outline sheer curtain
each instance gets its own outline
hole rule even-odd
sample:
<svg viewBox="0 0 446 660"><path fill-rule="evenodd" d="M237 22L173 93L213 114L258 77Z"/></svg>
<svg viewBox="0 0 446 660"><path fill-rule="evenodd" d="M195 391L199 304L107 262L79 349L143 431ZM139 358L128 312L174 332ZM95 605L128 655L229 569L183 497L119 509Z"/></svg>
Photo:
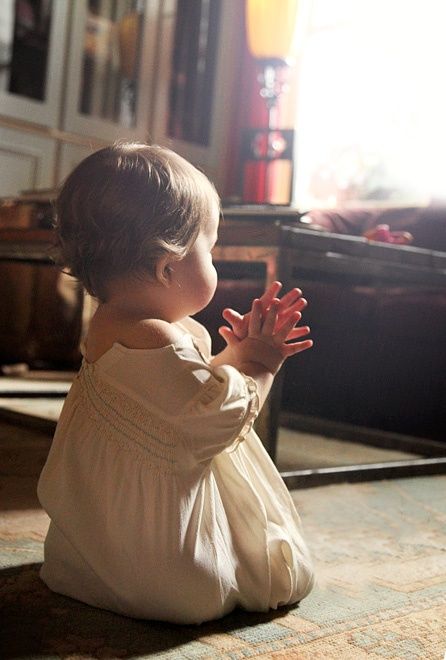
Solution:
<svg viewBox="0 0 446 660"><path fill-rule="evenodd" d="M446 0L312 0L306 23L307 27L297 69L298 79L294 196L294 203L301 208L371 205L397 205L426 204L434 198L446 198L446 87L444 83L446 63Z"/></svg>

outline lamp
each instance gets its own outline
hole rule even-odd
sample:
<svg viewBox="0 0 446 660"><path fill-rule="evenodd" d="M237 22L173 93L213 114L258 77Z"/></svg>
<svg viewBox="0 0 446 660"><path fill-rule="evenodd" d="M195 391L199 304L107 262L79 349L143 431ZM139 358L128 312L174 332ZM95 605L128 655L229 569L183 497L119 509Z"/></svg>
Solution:
<svg viewBox="0 0 446 660"><path fill-rule="evenodd" d="M246 0L246 19L248 46L251 53L258 63L261 69L259 80L262 86L259 94L265 99L269 114L269 127L272 128L273 119L271 115L279 97L284 90L284 80L283 71L293 60L295 52L295 39L297 19L298 0Z"/></svg>
<svg viewBox="0 0 446 660"><path fill-rule="evenodd" d="M291 59L295 51L295 39L297 18L298 0L246 0L246 18L249 47L253 56L260 59L267 58L273 58L285 61Z"/></svg>
<svg viewBox="0 0 446 660"><path fill-rule="evenodd" d="M282 157L291 160L293 135L292 131L279 130L277 119L277 111L278 99L287 88L286 81L286 73L289 66L293 61L296 50L296 35L298 0L246 0L246 20L247 40L249 51L256 61L259 68L260 95L265 101L268 113L268 124L266 132L261 130L251 132L249 150L255 159L269 161Z"/></svg>

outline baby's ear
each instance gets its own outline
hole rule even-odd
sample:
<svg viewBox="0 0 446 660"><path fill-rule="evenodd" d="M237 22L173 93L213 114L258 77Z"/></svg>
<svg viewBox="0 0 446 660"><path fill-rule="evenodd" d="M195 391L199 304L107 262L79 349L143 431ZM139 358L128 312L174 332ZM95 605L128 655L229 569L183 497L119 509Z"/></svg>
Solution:
<svg viewBox="0 0 446 660"><path fill-rule="evenodd" d="M171 267L172 257L169 255L164 255L158 259L155 270L155 273L157 281L164 286L170 287L172 280L172 265Z"/></svg>

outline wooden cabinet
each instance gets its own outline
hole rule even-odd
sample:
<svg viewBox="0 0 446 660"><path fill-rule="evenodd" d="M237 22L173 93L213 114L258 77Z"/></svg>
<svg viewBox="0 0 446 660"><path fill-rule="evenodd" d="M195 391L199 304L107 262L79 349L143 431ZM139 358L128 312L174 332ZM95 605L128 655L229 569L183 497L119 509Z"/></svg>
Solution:
<svg viewBox="0 0 446 660"><path fill-rule="evenodd" d="M149 128L152 99L158 83L155 74L155 62L160 46L158 23L161 0L36 0L32 1L4 0L0 4L0 168L2 175L0 182L0 196L13 196L25 189L54 187L59 184L79 161L97 149L118 139L150 141Z"/></svg>
<svg viewBox="0 0 446 660"><path fill-rule="evenodd" d="M53 184L56 152L56 140L39 135L33 135L5 127L0 126L0 196L18 195L19 191L32 189L49 187Z"/></svg>
<svg viewBox="0 0 446 660"><path fill-rule="evenodd" d="M13 0L3 0L0 4L0 114L50 127L56 126L59 118L60 104L63 82L63 65L65 53L69 6L69 0L30 2L17 3Z"/></svg>
<svg viewBox="0 0 446 660"><path fill-rule="evenodd" d="M202 108L197 106L206 105L205 111L208 116L202 118L209 123L208 137L203 138L196 136L187 138L168 123L173 111L171 106L176 76L186 86L189 78L196 78L200 74L175 68L175 43L182 26L178 13L179 1L170 0L163 3L163 9L160 16L160 51L157 92L154 97L154 110L152 114L151 135L155 142L167 145L204 170L216 185L219 192L223 194L225 177L224 166L230 157L231 141L231 124L232 104L239 66L238 27L242 24L244 7L244 3L231 0L211 0L208 5L214 4L218 13L215 17L216 26L208 28L207 39L214 48L209 56L213 60L207 72L208 83L201 98L185 100L185 111L194 114L190 104L194 102L197 112ZM203 61L201 46L197 45L197 72L206 65ZM178 61L189 60L190 53L178 53ZM200 94L200 85L196 84L194 93ZM183 3L187 12L192 4ZM202 16L203 22L209 21L209 17ZM196 39L200 40L201 36L197 34Z"/></svg>
<svg viewBox="0 0 446 660"><path fill-rule="evenodd" d="M64 143L60 145L60 149L56 177L56 185L59 185L63 181L79 162L80 162L94 151L94 147L89 145L89 147L79 144Z"/></svg>
<svg viewBox="0 0 446 660"><path fill-rule="evenodd" d="M68 56L66 98L64 117L64 130L113 142L117 137L128 139L147 139L150 107L150 99L153 82L157 40L156 32L159 7L159 0L121 0L116 3L98 3L93 11L91 3L80 1L73 4L71 36L71 46Z"/></svg>
<svg viewBox="0 0 446 660"><path fill-rule="evenodd" d="M119 139L136 140L168 146L204 170L223 195L226 164L231 146L231 108L237 69L237 36L242 19L243 4L232 0L208 0L199 3L176 0L35 0L1 0L0 8L0 140L1 196L15 195L25 188L55 187L82 158L98 148ZM196 129L191 133L187 127L192 123Z"/></svg>

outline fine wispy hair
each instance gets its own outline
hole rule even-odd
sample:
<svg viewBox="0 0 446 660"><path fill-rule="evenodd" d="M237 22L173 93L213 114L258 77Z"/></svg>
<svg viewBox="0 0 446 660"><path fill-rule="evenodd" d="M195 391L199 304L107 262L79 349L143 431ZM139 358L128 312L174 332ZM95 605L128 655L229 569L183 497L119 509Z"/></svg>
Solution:
<svg viewBox="0 0 446 660"><path fill-rule="evenodd" d="M204 174L179 155L163 147L138 143L119 142L93 153L80 163L65 180L55 203L55 226L58 245L58 263L80 281L90 294L103 301L107 298L107 283L118 277L129 275L154 277L156 264L159 258L167 253L178 259L183 258L195 241L202 225L219 202L216 190Z"/></svg>

